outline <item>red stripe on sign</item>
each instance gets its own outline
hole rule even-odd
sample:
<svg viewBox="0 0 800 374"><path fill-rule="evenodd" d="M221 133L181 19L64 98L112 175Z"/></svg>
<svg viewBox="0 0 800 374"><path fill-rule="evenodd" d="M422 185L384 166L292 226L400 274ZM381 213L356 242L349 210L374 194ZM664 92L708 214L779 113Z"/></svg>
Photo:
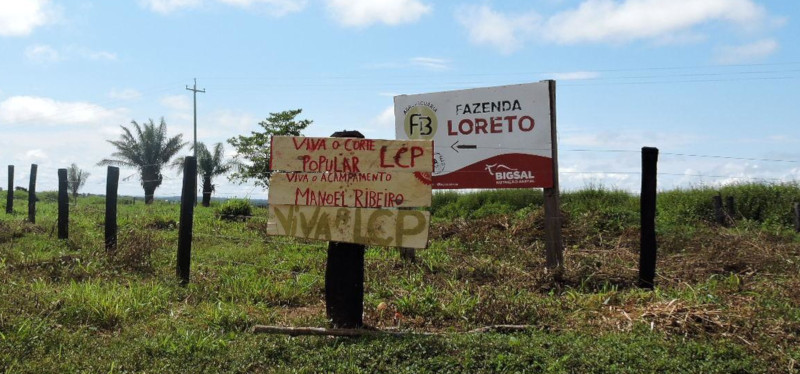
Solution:
<svg viewBox="0 0 800 374"><path fill-rule="evenodd" d="M433 189L495 188L549 188L553 186L553 165L552 158L526 154L512 153L495 156L475 163L453 172L441 175L433 175Z"/></svg>

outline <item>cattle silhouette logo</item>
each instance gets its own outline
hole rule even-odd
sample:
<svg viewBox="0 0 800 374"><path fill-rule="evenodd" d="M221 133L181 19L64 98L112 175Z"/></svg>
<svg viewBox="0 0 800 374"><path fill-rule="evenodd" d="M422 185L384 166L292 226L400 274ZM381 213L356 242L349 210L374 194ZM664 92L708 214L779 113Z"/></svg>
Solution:
<svg viewBox="0 0 800 374"><path fill-rule="evenodd" d="M523 182L531 182L535 180L532 170L524 171L498 163L493 164L486 164L485 168L494 178L497 183L506 184L514 184Z"/></svg>
<svg viewBox="0 0 800 374"><path fill-rule="evenodd" d="M495 176L497 172L509 172L518 171L518 169L515 169L502 164L497 163L495 164L489 164L485 165L485 170L487 170L488 171L490 175Z"/></svg>

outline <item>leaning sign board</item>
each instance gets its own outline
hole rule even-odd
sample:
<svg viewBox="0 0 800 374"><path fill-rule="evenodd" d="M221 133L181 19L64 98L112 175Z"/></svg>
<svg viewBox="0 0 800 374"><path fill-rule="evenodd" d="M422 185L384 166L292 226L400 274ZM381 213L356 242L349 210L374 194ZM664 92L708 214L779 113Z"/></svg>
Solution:
<svg viewBox="0 0 800 374"><path fill-rule="evenodd" d="M396 141L350 138L321 138L274 136L271 143L271 169L276 171L271 175L269 192L270 218L267 232L271 235L283 235L313 239L377 245L422 248L426 247L430 214L426 211L402 209L431 206L431 172L433 168L433 145L431 141L419 140Z"/></svg>
<svg viewBox="0 0 800 374"><path fill-rule="evenodd" d="M426 139L435 140L433 182L434 189L553 187L554 175L550 95L548 81L535 83L412 95L401 95L394 98L396 133L397 139Z"/></svg>

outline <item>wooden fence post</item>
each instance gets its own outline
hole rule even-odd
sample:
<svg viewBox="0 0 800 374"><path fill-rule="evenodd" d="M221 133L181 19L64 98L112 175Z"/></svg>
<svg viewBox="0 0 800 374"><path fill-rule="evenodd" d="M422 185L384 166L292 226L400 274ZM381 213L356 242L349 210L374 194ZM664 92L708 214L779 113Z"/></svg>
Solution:
<svg viewBox="0 0 800 374"><path fill-rule="evenodd" d="M549 80L550 111L551 115L551 144L552 150L553 184L552 188L544 188L543 192L544 200L545 227L546 245L546 268L554 270L557 278L561 276L561 272L563 260L562 217L561 218L558 166L557 138L556 125L556 81Z"/></svg>
<svg viewBox="0 0 800 374"><path fill-rule="evenodd" d="M69 209L68 183L67 176L67 169L58 169L58 239L68 239Z"/></svg>
<svg viewBox="0 0 800 374"><path fill-rule="evenodd" d="M736 216L735 204L735 200L734 196L727 196L725 199L725 209L726 219L729 225L734 225Z"/></svg>
<svg viewBox="0 0 800 374"><path fill-rule="evenodd" d="M36 201L36 181L38 165L34 164L31 164L31 168L30 175L28 193L28 221L31 223L35 223Z"/></svg>
<svg viewBox="0 0 800 374"><path fill-rule="evenodd" d="M325 290L326 314L333 327L346 328L359 328L363 326L364 268L364 261L365 245L336 242L329 242L327 253L325 280ZM365 138L359 131L343 131L334 133L331 137L342 137Z"/></svg>
<svg viewBox="0 0 800 374"><path fill-rule="evenodd" d="M8 188L7 192L6 211L7 214L13 214L14 184L14 165L8 165Z"/></svg>
<svg viewBox="0 0 800 374"><path fill-rule="evenodd" d="M119 176L119 167L109 166L107 172L105 226L105 248L107 252L112 252L116 250L117 242L117 196Z"/></svg>
<svg viewBox="0 0 800 374"><path fill-rule="evenodd" d="M718 194L712 197L713 208L714 208L715 220L716 224L725 225L726 220L725 219L725 214L721 195Z"/></svg>
<svg viewBox="0 0 800 374"><path fill-rule="evenodd" d="M656 204L657 192L657 171L658 149L650 147L642 147L642 177L640 201L641 230L640 247L639 276L638 282L640 287L644 288L653 289L656 269L656 263L657 247L655 227Z"/></svg>
<svg viewBox="0 0 800 374"><path fill-rule="evenodd" d="M190 276L191 249L193 222L193 212L197 194L197 158L188 155L185 159L183 175L183 185L181 199L177 261L176 273L181 280L181 284L188 284Z"/></svg>
<svg viewBox="0 0 800 374"><path fill-rule="evenodd" d="M795 230L796 232L800 232L800 203L794 203L794 216Z"/></svg>
<svg viewBox="0 0 800 374"><path fill-rule="evenodd" d="M403 260L408 262L415 263L416 261L416 252L415 248L410 248L400 247L399 250L400 256Z"/></svg>

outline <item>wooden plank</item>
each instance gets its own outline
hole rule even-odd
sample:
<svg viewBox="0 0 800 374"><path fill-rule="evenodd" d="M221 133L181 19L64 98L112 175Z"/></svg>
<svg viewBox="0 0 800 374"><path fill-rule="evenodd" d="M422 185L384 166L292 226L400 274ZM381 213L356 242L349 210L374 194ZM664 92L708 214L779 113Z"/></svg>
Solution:
<svg viewBox="0 0 800 374"><path fill-rule="evenodd" d="M361 173L273 173L270 179L269 202L275 204L369 208L406 207L426 207L431 205L431 193L430 174L399 172L365 172Z"/></svg>
<svg viewBox="0 0 800 374"><path fill-rule="evenodd" d="M378 171L433 172L433 142L425 140L384 140L349 138L331 138L272 136L270 151L271 170L282 171L321 172L373 172Z"/></svg>
<svg viewBox="0 0 800 374"><path fill-rule="evenodd" d="M372 245L419 248L425 248L427 243L430 213L426 211L412 210L306 206L270 204L269 209L270 218L268 223L267 234L289 236L312 239Z"/></svg>

